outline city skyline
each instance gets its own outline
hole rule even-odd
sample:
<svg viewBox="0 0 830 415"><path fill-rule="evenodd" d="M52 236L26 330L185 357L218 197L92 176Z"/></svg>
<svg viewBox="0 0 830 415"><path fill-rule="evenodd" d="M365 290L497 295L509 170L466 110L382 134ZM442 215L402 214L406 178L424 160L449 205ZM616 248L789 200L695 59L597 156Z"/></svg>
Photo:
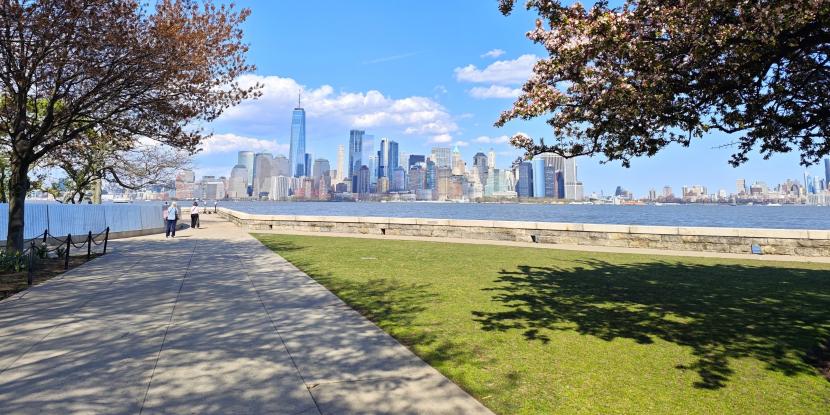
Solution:
<svg viewBox="0 0 830 415"><path fill-rule="evenodd" d="M388 137L412 153L425 154L435 145L458 145L465 161L493 146L501 169L522 153L507 144L508 137L520 131L535 137L551 138L551 131L544 121L512 122L501 129L491 126L500 112L508 109L536 59L546 53L523 36L534 25L534 16L518 7L508 18L501 15L493 3L484 2L454 2L443 6L442 13L434 13L434 5L418 3L402 8L383 2L362 2L354 4L333 4L319 11L310 4L244 1L239 4L254 11L245 26L245 41L250 44L250 59L259 69L239 81L244 85L260 82L265 86L262 98L230 109L222 118L206 126L217 135L205 143L196 159L196 173L211 175L227 174L226 158L243 149L289 155L291 111L297 104L297 93L301 90L307 115L306 152L335 161L338 146L351 129L371 131L379 138ZM587 187L584 191L610 194L621 183L637 194L645 194L653 187L702 183L714 188L730 188L735 179L745 177L773 183L786 178L800 178L804 173L796 154L779 154L766 161L756 153L740 168L732 168L727 162L734 148L718 146L734 141L725 135L711 134L692 142L690 147L673 146L650 158L636 158L628 170L617 163L601 164L598 158L579 159L580 175ZM313 15L333 23L322 27L305 26L288 15ZM430 31L419 30L416 37L409 32L411 27L432 27ZM353 28L357 26L372 27L377 36ZM304 42L274 42L281 38L302 38ZM822 166L809 168L816 175ZM658 176L666 183L652 182Z"/></svg>

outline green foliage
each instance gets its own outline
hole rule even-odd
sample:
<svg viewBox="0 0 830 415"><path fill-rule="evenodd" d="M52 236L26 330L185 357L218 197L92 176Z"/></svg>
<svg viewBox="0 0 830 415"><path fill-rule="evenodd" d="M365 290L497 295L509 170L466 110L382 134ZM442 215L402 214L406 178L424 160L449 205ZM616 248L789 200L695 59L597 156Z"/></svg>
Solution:
<svg viewBox="0 0 830 415"><path fill-rule="evenodd" d="M687 147L695 139L714 131L734 135L736 150L729 163L736 166L748 160L748 153L758 149L765 159L777 153L798 151L803 165L815 164L830 153L830 8L827 1L805 0L777 0L769 1L627 0L612 8L607 1L598 1L588 8L577 2L554 0L528 0L525 7L538 13L537 26L527 33L528 38L546 49L548 56L540 60L512 108L502 113L496 125L501 126L511 120L547 117L555 136L546 144L518 134L510 143L526 151L526 157L549 151L564 155L600 155L628 166L633 157L652 156L673 142ZM516 0L500 0L500 11L509 15Z"/></svg>
<svg viewBox="0 0 830 415"><path fill-rule="evenodd" d="M639 413L660 414L828 414L830 384L805 357L830 338L830 268L827 264L785 263L580 252L498 246L283 235L256 235L259 239L344 300L499 414Z"/></svg>
<svg viewBox="0 0 830 415"><path fill-rule="evenodd" d="M12 252L0 251L0 270L8 272L19 272L25 270L28 264L28 255L13 251Z"/></svg>

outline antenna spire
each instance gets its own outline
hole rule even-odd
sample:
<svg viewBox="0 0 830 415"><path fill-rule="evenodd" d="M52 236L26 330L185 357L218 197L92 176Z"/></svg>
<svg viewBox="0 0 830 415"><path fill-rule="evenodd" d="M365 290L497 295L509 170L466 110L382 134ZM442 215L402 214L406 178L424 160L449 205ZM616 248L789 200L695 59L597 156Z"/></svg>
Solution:
<svg viewBox="0 0 830 415"><path fill-rule="evenodd" d="M301 91L302 90L298 91L298 108L301 108Z"/></svg>

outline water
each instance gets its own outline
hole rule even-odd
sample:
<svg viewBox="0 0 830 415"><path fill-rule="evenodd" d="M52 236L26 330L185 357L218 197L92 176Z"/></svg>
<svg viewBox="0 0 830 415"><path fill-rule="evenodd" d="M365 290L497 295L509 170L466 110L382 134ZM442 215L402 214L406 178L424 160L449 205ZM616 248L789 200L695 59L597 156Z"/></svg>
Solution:
<svg viewBox="0 0 830 415"><path fill-rule="evenodd" d="M511 204L444 203L397 202L393 203L362 202L354 203L340 202L220 202L219 206L254 214L338 216L407 217L457 219L502 220L581 223L680 226L797 229L830 229L830 208L815 206L740 206L718 205L665 205L661 206L573 205Z"/></svg>

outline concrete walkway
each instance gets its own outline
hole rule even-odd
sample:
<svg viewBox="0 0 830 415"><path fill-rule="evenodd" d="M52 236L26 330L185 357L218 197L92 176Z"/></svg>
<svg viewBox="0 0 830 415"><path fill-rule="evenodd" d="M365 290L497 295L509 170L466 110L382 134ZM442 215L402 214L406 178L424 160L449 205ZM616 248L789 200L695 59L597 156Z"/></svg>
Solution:
<svg viewBox="0 0 830 415"><path fill-rule="evenodd" d="M111 242L112 252L46 283L0 302L0 413L9 414L311 414L490 414L481 404L292 265L232 224L204 217L204 229L180 231L176 239L153 236Z"/></svg>

